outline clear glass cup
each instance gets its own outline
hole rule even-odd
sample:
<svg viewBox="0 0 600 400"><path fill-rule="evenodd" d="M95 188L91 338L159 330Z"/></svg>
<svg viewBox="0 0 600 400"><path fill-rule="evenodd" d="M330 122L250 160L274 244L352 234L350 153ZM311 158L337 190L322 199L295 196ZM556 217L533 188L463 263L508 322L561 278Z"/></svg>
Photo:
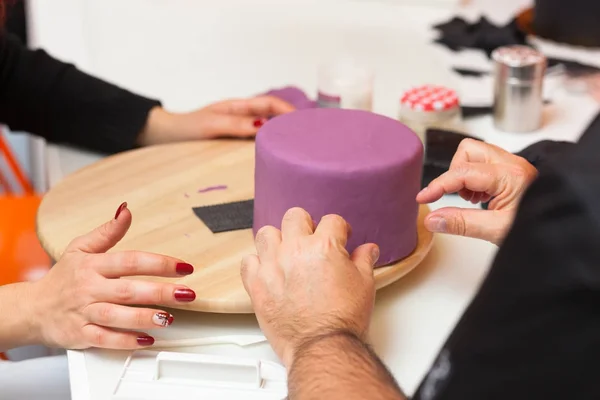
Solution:
<svg viewBox="0 0 600 400"><path fill-rule="evenodd" d="M332 63L327 63L320 66L318 72L318 94L317 101L319 107L328 108L360 109L372 112L373 102L374 74L368 67L359 64L352 60L343 59Z"/></svg>

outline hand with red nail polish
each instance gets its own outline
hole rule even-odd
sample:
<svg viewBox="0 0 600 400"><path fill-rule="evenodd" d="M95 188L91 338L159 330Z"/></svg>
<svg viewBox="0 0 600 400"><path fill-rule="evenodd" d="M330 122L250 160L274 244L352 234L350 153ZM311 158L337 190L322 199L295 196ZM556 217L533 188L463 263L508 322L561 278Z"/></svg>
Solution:
<svg viewBox="0 0 600 400"><path fill-rule="evenodd" d="M293 111L294 107L285 101L273 96L264 95L246 99L226 100L189 113L181 114L170 113L159 107L152 109L149 115L145 129L139 134L138 141L139 145L151 145L176 141L182 141L200 139L209 139L221 137L240 137L245 138L254 137L262 126L272 117Z"/></svg>
<svg viewBox="0 0 600 400"><path fill-rule="evenodd" d="M417 201L422 204L430 203L439 200L444 194L457 193L464 199L474 204L490 202L487 210L448 207L433 211L425 218L425 226L430 231L470 237L482 239L500 245L511 226L520 200L525 191L537 176L537 169L523 158L515 155L493 145L470 139L464 139L459 146L448 171L432 181L429 185L418 194Z"/></svg>
<svg viewBox="0 0 600 400"><path fill-rule="evenodd" d="M189 263L167 256L135 251L105 253L121 240L130 227L132 215L124 202L117 210L114 219L71 242L58 262L44 278L31 284L28 295L30 318L37 342L47 346L74 349L97 347L116 349L135 349L151 346L155 340L143 331L151 329L166 328L174 322L174 317L162 309L131 307L135 305L157 305L170 306L195 300L195 292L182 285L118 278L136 276L150 276L173 277L193 274L194 269Z"/></svg>

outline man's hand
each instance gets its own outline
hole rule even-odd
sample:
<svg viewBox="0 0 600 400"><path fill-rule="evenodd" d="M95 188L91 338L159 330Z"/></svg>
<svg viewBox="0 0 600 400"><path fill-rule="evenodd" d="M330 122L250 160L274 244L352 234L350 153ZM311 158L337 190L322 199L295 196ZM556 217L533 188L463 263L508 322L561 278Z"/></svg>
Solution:
<svg viewBox="0 0 600 400"><path fill-rule="evenodd" d="M339 332L356 336L360 340L366 337L374 304L375 292L373 267L379 256L379 248L373 244L365 244L356 249L350 257L345 247L351 227L340 217L335 215L324 216L316 229L308 212L298 208L288 210L283 219L281 231L273 227L264 227L257 232L256 241L257 254L243 259L241 272L244 285L251 298L258 321L265 335L284 364L289 368L293 364L296 351L304 344L319 336Z"/></svg>
<svg viewBox="0 0 600 400"><path fill-rule="evenodd" d="M437 201L445 194L458 193L462 198L475 204L490 201L488 210L461 209L448 207L437 210L429 214L425 221L425 227L431 231L483 239L499 245L503 240L511 225L520 200L525 191L537 176L537 169L523 158L512 154L496 146L465 138L461 143L451 163L449 171L434 180L418 194L417 201L422 204Z"/></svg>

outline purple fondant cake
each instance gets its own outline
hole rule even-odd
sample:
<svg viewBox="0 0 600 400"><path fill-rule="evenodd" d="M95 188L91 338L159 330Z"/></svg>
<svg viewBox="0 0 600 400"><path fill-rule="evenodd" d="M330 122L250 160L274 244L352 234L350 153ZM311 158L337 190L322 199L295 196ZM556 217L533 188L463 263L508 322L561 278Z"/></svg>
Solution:
<svg viewBox="0 0 600 400"><path fill-rule="evenodd" d="M381 252L378 266L395 262L409 255L416 248L418 206L415 199L420 187L423 156L423 146L416 134L398 121L371 112L340 109L306 109L279 116L266 123L260 130L256 138L254 234L263 226L270 225L280 228L282 217L291 207L301 207L308 211L317 223L326 214L339 214L352 225L352 234L346 248L350 253L359 245L369 242L378 244Z"/></svg>

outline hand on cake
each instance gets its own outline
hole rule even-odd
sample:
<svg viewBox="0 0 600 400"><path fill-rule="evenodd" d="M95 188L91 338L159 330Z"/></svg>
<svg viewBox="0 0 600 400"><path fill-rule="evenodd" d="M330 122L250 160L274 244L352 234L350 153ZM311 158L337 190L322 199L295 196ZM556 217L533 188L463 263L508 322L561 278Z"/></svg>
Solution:
<svg viewBox="0 0 600 400"><path fill-rule="evenodd" d="M263 332L286 367L291 368L296 352L302 345L326 335L338 332L364 339L367 333L374 304L375 292L373 267L379 256L379 248L373 244L361 245L350 256L345 248L351 227L340 217L332 215L324 217L316 228L309 214L300 208L289 209L283 218L281 231L269 226L261 228L256 236L257 255L247 256L242 262L241 272L244 285L251 298L255 313Z"/></svg>
<svg viewBox="0 0 600 400"><path fill-rule="evenodd" d="M525 191L537 176L537 170L523 158L512 154L496 146L473 140L467 139L462 141L451 163L449 171L434 180L418 194L417 201L422 204L437 201L445 194L458 193L462 198L475 204L490 201L488 210L465 209L449 207L436 210L429 214L425 221L426 228L432 231L483 239L498 245L502 242L513 221L520 200Z"/></svg>
<svg viewBox="0 0 600 400"><path fill-rule="evenodd" d="M268 118L293 111L294 107L289 103L274 96L265 95L246 99L236 99L219 102L189 113L170 113L158 106L150 111L145 129L141 132L138 141L140 145L151 145L177 141L182 141L202 139L210 139L220 137L238 137L245 138L254 137L261 126L265 123Z"/></svg>
<svg viewBox="0 0 600 400"><path fill-rule="evenodd" d="M31 284L27 296L31 318L31 331L35 334L34 342L53 347L76 349L95 347L118 349L135 349L150 346L155 340L146 334L132 331L168 327L173 321L173 317L165 311L155 309L127 307L131 305L154 304L172 305L195 300L195 293L185 286L166 283L117 279L121 277L139 275L173 277L192 274L192 266L174 258L136 251L105 253L122 239L131 225L132 216L125 203L120 206L114 219L71 242L58 262L44 278Z"/></svg>

